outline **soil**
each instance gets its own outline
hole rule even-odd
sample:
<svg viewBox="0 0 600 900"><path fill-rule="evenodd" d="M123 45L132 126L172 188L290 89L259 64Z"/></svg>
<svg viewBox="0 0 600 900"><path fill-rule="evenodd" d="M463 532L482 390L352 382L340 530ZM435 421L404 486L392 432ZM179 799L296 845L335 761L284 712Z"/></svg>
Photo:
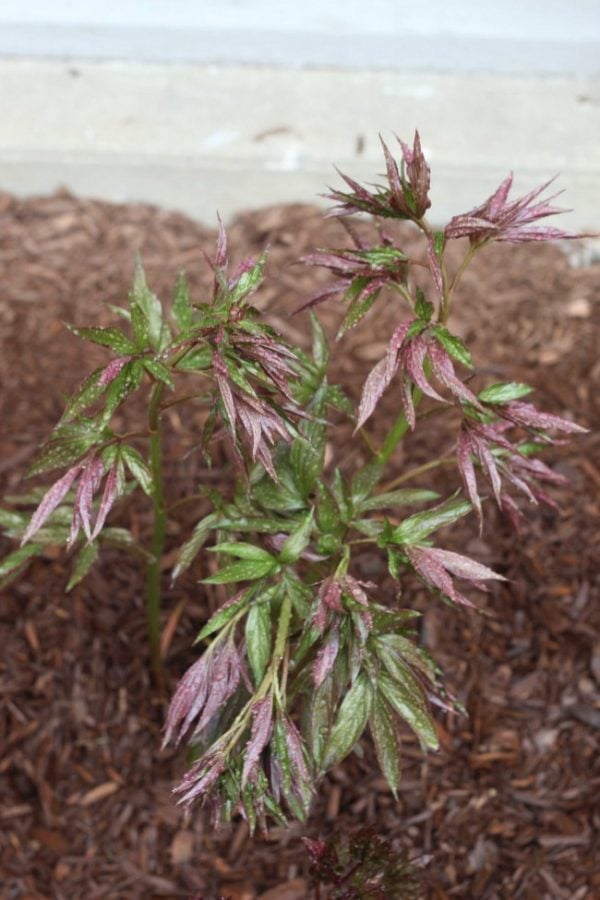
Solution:
<svg viewBox="0 0 600 900"><path fill-rule="evenodd" d="M423 866L427 897L544 900L589 900L600 895L600 777L599 436L593 433L547 454L553 465L570 479L570 487L552 490L560 509L532 508L520 536L492 511L481 537L474 522L452 528L445 543L497 568L510 580L480 600L483 615L445 607L413 585L403 600L423 610L422 636L469 715L439 715L442 750L424 757L408 733L405 740L405 773L396 803L377 769L369 740L323 781L310 822L251 838L242 822L217 835L200 812L185 820L170 792L185 763L180 752L159 750L165 705L150 683L141 579L137 563L115 552L69 595L64 593L70 563L51 547L0 600L0 820L0 897L24 900L230 896L234 900L302 900L308 896L307 861L299 836L321 837L369 823ZM206 288L210 277L202 255L213 251L215 233L182 216L143 205L113 205L60 194L26 201L0 194L0 491L18 491L29 460L61 412L64 393L72 390L95 360L95 353L66 330L63 323L106 324L127 296L136 251L142 255L150 284L159 295L169 294L179 269L186 268L194 293ZM454 328L468 340L484 378L525 381L535 387L538 405L590 426L600 421L600 269L597 264L573 267L560 246L497 246L478 257L463 281ZM259 299L272 320L291 337L306 342L307 319L289 313L324 281L325 273L293 264L299 256L319 246L341 245L341 225L307 206L287 206L242 214L229 229L232 254L240 259L270 244L269 279ZM170 691L196 654L190 645L201 624L222 599L217 590L200 587L196 569L167 593L163 620L171 626L165 647ZM341 345L334 376L356 397L368 369L381 356L397 310L385 302ZM190 495L200 481L227 491L226 459L209 472L191 448L190 423L171 414L168 442L170 500ZM451 445L451 423L441 422L426 435L417 433L394 459L389 479ZM187 504L172 524L165 566L203 509ZM143 502L130 502L116 516L145 539L150 516ZM335 434L329 456L347 465L344 427ZM385 577L380 559L366 555L359 564L370 578ZM457 486L455 474L439 473L432 481L446 493ZM335 301L322 311L329 328L341 319ZM393 416L397 400L390 390L381 408ZM9 551L9 541L0 537L0 556Z"/></svg>

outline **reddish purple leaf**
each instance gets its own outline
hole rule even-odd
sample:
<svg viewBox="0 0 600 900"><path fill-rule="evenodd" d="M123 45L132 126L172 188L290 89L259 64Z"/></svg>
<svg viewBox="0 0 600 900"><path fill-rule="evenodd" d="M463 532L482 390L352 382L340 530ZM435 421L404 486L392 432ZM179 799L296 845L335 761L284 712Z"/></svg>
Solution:
<svg viewBox="0 0 600 900"><path fill-rule="evenodd" d="M115 501L120 493L120 489L118 469L116 462L109 471L106 480L104 490L93 531L90 537L90 541L95 539L102 529L109 513Z"/></svg>
<svg viewBox="0 0 600 900"><path fill-rule="evenodd" d="M457 553L436 548L427 548L427 552L430 558L436 559L448 571L458 577L463 578L472 582L480 582L488 579L505 581L506 578L484 565Z"/></svg>
<svg viewBox="0 0 600 900"><path fill-rule="evenodd" d="M481 524L482 518L482 512L481 501L478 492L476 475L474 466L471 455L474 451L472 440L467 430L463 427L459 434L457 442L457 454L458 468L464 482L467 492Z"/></svg>
<svg viewBox="0 0 600 900"><path fill-rule="evenodd" d="M539 411L533 404L515 401L504 405L499 409L498 413L516 424L526 427L544 430L555 430L565 433L587 433L587 429L571 421L558 416Z"/></svg>
<svg viewBox="0 0 600 900"><path fill-rule="evenodd" d="M169 706L166 721L163 748L172 740L181 723L190 715L192 720L204 705L208 693L211 656L210 647L185 673L179 683ZM180 741L186 727L181 727L176 742Z"/></svg>
<svg viewBox="0 0 600 900"><path fill-rule="evenodd" d="M317 655L312 671L313 682L317 688L323 683L333 668L339 649L339 631L336 626L331 632L325 643Z"/></svg>
<svg viewBox="0 0 600 900"><path fill-rule="evenodd" d="M426 395L439 402L443 403L447 403L435 390L429 383L426 378L424 373L423 366L428 350L431 354L431 347L435 346L435 342L432 342L430 348L425 338L421 335L417 335L401 350L401 364L414 384Z"/></svg>
<svg viewBox="0 0 600 900"><path fill-rule="evenodd" d="M246 785L256 768L261 754L269 740L271 732L273 705L272 697L268 696L254 704L252 711L253 719L250 737L246 747L242 777L242 788Z"/></svg>
<svg viewBox="0 0 600 900"><path fill-rule="evenodd" d="M83 463L79 463L72 467L56 482L51 487L44 496L38 507L34 512L21 541L21 546L28 542L31 538L43 525L52 513L60 504L68 492L75 479L83 467Z"/></svg>
<svg viewBox="0 0 600 900"><path fill-rule="evenodd" d="M111 361L103 370L98 381L98 385L103 387L109 385L119 374L124 367L133 357L129 355L117 358Z"/></svg>
<svg viewBox="0 0 600 900"><path fill-rule="evenodd" d="M436 341L430 341L428 349L429 355L435 375L448 389L453 395L459 399L469 403L480 409L481 405L477 398L469 388L456 376L451 359L446 350Z"/></svg>
<svg viewBox="0 0 600 900"><path fill-rule="evenodd" d="M451 600L462 605L474 608L476 606L456 589L451 577L442 564L431 552L431 548L409 546L405 550L415 570L425 581L438 589Z"/></svg>
<svg viewBox="0 0 600 900"><path fill-rule="evenodd" d="M74 502L74 514L71 531L73 535L74 521L80 522L89 541L91 537L91 520L93 496L100 485L104 471L102 460L98 457L93 456L88 459L79 481Z"/></svg>

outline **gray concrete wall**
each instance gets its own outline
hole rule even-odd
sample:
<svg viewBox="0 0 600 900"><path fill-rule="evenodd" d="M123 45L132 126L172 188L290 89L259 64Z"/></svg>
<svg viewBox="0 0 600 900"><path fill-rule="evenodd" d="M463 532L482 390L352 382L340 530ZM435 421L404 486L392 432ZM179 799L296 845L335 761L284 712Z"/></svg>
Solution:
<svg viewBox="0 0 600 900"><path fill-rule="evenodd" d="M598 0L467 0L343 0L305 0L300 4L277 0L72 0L2 0L0 7L0 55L97 58L256 65L391 68L458 72L473 71L535 73L598 73L600 66L600 6Z"/></svg>
<svg viewBox="0 0 600 900"><path fill-rule="evenodd" d="M512 168L518 189L526 189L560 172L570 226L600 228L600 0L507 0L484 3L479 0L381 0L291 4L277 0L78 0L0 0L0 188L21 194L48 193L62 184L78 193L119 201L141 200L173 207L213 224L217 207L226 218L240 210L278 202L315 201L326 185L336 180L333 163L358 178L373 179L382 169L378 132L393 142L393 131L407 138L418 127L433 167L433 216L439 220L479 203Z"/></svg>

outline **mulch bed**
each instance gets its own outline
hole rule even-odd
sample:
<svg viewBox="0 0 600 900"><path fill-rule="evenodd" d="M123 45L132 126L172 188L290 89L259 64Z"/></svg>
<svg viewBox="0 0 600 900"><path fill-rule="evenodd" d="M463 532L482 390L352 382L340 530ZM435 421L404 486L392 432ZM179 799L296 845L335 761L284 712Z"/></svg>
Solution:
<svg viewBox="0 0 600 900"><path fill-rule="evenodd" d="M406 736L404 781L396 804L378 771L369 741L323 782L310 822L251 838L242 822L217 835L200 813L185 821L170 792L183 766L182 753L159 750L164 707L149 681L141 576L135 562L114 553L68 596L64 591L70 565L52 548L0 600L0 894L2 898L138 898L230 895L233 900L300 900L308 896L306 856L299 840L369 824L424 865L427 897L525 900L589 900L600 895L600 776L599 437L593 433L547 455L572 484L553 493L562 510L534 509L520 538L493 511L481 537L472 522L451 529L447 544L499 569L511 580L481 600L486 616L448 609L413 585L403 600L423 610L422 636L470 715L440 718L442 750L425 758L410 735ZM123 304L131 281L134 253L141 252L150 284L161 296L170 292L178 271L185 267L195 293L210 281L201 251L212 252L215 233L180 215L141 205L112 205L62 194L24 201L0 194L0 491L17 491L36 446L61 414L63 393L72 390L95 360L94 351L68 333L62 323L107 324L107 303ZM482 254L464 279L455 327L472 345L475 358L492 380L509 379L532 383L540 406L589 425L600 420L600 267L572 267L560 247L495 247ZM307 320L289 314L324 279L324 273L292 265L304 251L342 243L341 226L310 207L291 205L240 215L230 229L231 248L240 259L270 244L269 280L260 301L282 330L306 342ZM199 587L197 569L167 594L165 621L183 598L189 598L168 649L170 689L195 656L190 644L198 628L221 598L217 590ZM356 397L368 368L380 357L394 319L394 307L384 304L342 345L335 377ZM217 465L210 473L190 450L189 423L172 414L168 442L170 499L185 497L203 480L226 490L228 477ZM451 429L442 421L427 437L418 432L395 459L389 478L449 445ZM183 504L168 536L173 548L180 543L203 509ZM121 515L143 539L149 528L148 508L138 502L128 504ZM380 559L366 554L360 565L370 578L386 578ZM433 484L447 493L456 486L455 474L437 473ZM345 465L343 427L330 454ZM330 328L340 318L334 302L323 315ZM393 416L396 401L391 390L381 407ZM1 556L10 544L0 537Z"/></svg>

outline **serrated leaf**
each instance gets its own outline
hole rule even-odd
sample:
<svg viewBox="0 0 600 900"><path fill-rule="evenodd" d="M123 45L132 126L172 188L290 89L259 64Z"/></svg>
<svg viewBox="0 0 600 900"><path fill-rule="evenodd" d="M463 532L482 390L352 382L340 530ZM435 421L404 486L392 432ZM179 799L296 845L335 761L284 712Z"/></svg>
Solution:
<svg viewBox="0 0 600 900"><path fill-rule="evenodd" d="M328 385L326 393L326 403L336 409L350 416L353 414L354 408L350 399L339 385Z"/></svg>
<svg viewBox="0 0 600 900"><path fill-rule="evenodd" d="M397 791L400 778L400 741L397 726L389 706L380 694L376 693L374 697L369 723L379 764L395 798L397 798Z"/></svg>
<svg viewBox="0 0 600 900"><path fill-rule="evenodd" d="M437 499L440 495L434 491L423 489L399 489L394 491L382 493L368 498L359 503L357 507L359 512L412 504Z"/></svg>
<svg viewBox="0 0 600 900"><path fill-rule="evenodd" d="M365 500L369 495L382 476L386 466L376 462L371 462L358 471L354 476L351 483L351 494L354 504L359 503Z"/></svg>
<svg viewBox="0 0 600 900"><path fill-rule="evenodd" d="M320 481L316 484L317 495L316 518L319 529L324 533L329 534L336 534L340 528L340 516L337 504L332 494L324 483Z"/></svg>
<svg viewBox="0 0 600 900"><path fill-rule="evenodd" d="M77 390L71 397L68 402L62 417L62 421L67 421L74 418L82 411L95 402L101 395L105 389L105 385L98 384L105 367L99 367L87 377Z"/></svg>
<svg viewBox="0 0 600 900"><path fill-rule="evenodd" d="M214 633L220 630L224 626L243 608L249 603L248 591L244 591L232 598L223 606L213 614L213 615L200 631L193 644L195 644Z"/></svg>
<svg viewBox="0 0 600 900"><path fill-rule="evenodd" d="M154 378L168 386L173 391L175 386L169 370L163 363L156 359L146 359L142 362L144 367Z"/></svg>
<svg viewBox="0 0 600 900"><path fill-rule="evenodd" d="M312 351L314 362L322 372L326 369L329 357L329 349L327 339L324 331L315 313L311 311L310 316L311 320L312 338Z"/></svg>
<svg viewBox="0 0 600 900"><path fill-rule="evenodd" d="M141 262L138 257L136 261L133 290L130 296L130 305L132 316L132 325L138 309L145 321L142 327L140 323L140 338L147 330L147 337L153 350L159 351L163 349L162 344L165 337L165 329L163 329L163 314L161 302L148 287Z"/></svg>
<svg viewBox="0 0 600 900"><path fill-rule="evenodd" d="M427 701L421 686L411 674L405 671L403 681L396 680L384 673L380 673L378 680L378 687L382 695L403 720L407 723L420 739L424 745L432 749L438 749L439 743L434 723L428 708Z"/></svg>
<svg viewBox="0 0 600 900"><path fill-rule="evenodd" d="M66 590L68 593L74 587L82 581L89 571L98 557L99 549L96 541L93 541L83 546L77 555L76 559Z"/></svg>
<svg viewBox="0 0 600 900"><path fill-rule="evenodd" d="M148 496L152 496L153 489L151 472L139 452L130 446L121 446L121 457L134 479Z"/></svg>
<svg viewBox="0 0 600 900"><path fill-rule="evenodd" d="M49 488L39 505L34 512L21 540L22 545L27 543L30 539L43 525L62 501L78 476L82 467L79 465L72 468Z"/></svg>
<svg viewBox="0 0 600 900"><path fill-rule="evenodd" d="M212 364L213 352L210 346L205 345L191 348L175 365L176 369L182 371L197 371L206 370L210 368Z"/></svg>
<svg viewBox="0 0 600 900"><path fill-rule="evenodd" d="M0 578L4 578L13 572L17 571L32 557L40 554L43 549L43 544L38 543L34 543L19 548L9 554L0 561Z"/></svg>
<svg viewBox="0 0 600 900"><path fill-rule="evenodd" d="M340 326L336 335L336 341L341 339L344 335L361 321L373 305L379 295L380 289L370 291L365 297L361 293L353 299L351 304ZM353 281L368 284L368 279L358 278ZM366 285L361 285L361 292Z"/></svg>
<svg viewBox="0 0 600 900"><path fill-rule="evenodd" d="M435 336L438 341L444 348L450 356L468 368L473 369L473 362L470 352L462 340L458 336L451 334L444 326L436 326L433 330Z"/></svg>
<svg viewBox="0 0 600 900"><path fill-rule="evenodd" d="M260 285L263 279L263 273L266 260L266 252L261 255L257 262L248 270L242 273L236 283L230 291L229 296L229 301L234 304L246 298L256 291Z"/></svg>
<svg viewBox="0 0 600 900"><path fill-rule="evenodd" d="M423 291L418 288L416 294L415 312L419 319L429 322L431 319L435 308L433 303L427 300Z"/></svg>
<svg viewBox="0 0 600 900"><path fill-rule="evenodd" d="M255 601L251 606L246 621L245 633L247 656L254 679L255 686L258 687L262 681L271 655L271 627L270 606L268 602Z"/></svg>
<svg viewBox="0 0 600 900"><path fill-rule="evenodd" d="M445 525L454 523L469 513L472 508L471 503L465 500L451 499L430 510L415 514L402 522L397 528L393 529L390 535L390 542L397 544L411 544L420 542L429 535Z"/></svg>
<svg viewBox="0 0 600 900"><path fill-rule="evenodd" d="M372 688L366 674L360 673L345 696L340 706L336 720L325 748L322 767L325 771L345 758L357 742L362 734L369 718L372 700Z"/></svg>
<svg viewBox="0 0 600 900"><path fill-rule="evenodd" d="M99 327L79 327L68 325L68 328L76 335L87 341L110 348L120 356L134 354L137 349L136 345L119 329L112 327L105 328Z"/></svg>
<svg viewBox="0 0 600 900"><path fill-rule="evenodd" d="M53 469L65 466L78 461L93 445L99 436L98 432L84 436L51 440L42 450L40 454L28 471L28 477L47 472Z"/></svg>
<svg viewBox="0 0 600 900"><path fill-rule="evenodd" d="M227 584L242 581L255 580L269 574L275 569L276 565L272 560L242 560L226 566L221 569L214 575L202 580L202 583L211 584Z"/></svg>
<svg viewBox="0 0 600 900"><path fill-rule="evenodd" d="M256 560L267 561L274 565L276 564L276 559L267 551L262 548L255 545L241 542L223 542L209 548L210 552L215 552L235 557L246 560Z"/></svg>
<svg viewBox="0 0 600 900"><path fill-rule="evenodd" d="M211 513L197 523L191 536L180 549L171 577L174 582L178 576L188 569L194 559L208 538L218 519L217 513Z"/></svg>
<svg viewBox="0 0 600 900"><path fill-rule="evenodd" d="M189 328L192 324L192 310L190 298L190 292L185 275L182 271L178 276L173 297L172 312L173 319L180 330Z"/></svg>
<svg viewBox="0 0 600 900"><path fill-rule="evenodd" d="M296 562L309 544L313 526L313 510L305 515L296 528L289 536L283 545L279 554L279 559L281 563L288 564Z"/></svg>
<svg viewBox="0 0 600 900"><path fill-rule="evenodd" d="M484 403L503 404L518 399L532 393L533 388L523 383L510 382L508 383L499 383L491 385L483 390L478 395L478 399Z"/></svg>
<svg viewBox="0 0 600 900"><path fill-rule="evenodd" d="M322 769L324 750L329 738L333 722L334 703L333 694L333 680L330 676L319 688L311 692L307 716L309 725L309 747L317 769Z"/></svg>

